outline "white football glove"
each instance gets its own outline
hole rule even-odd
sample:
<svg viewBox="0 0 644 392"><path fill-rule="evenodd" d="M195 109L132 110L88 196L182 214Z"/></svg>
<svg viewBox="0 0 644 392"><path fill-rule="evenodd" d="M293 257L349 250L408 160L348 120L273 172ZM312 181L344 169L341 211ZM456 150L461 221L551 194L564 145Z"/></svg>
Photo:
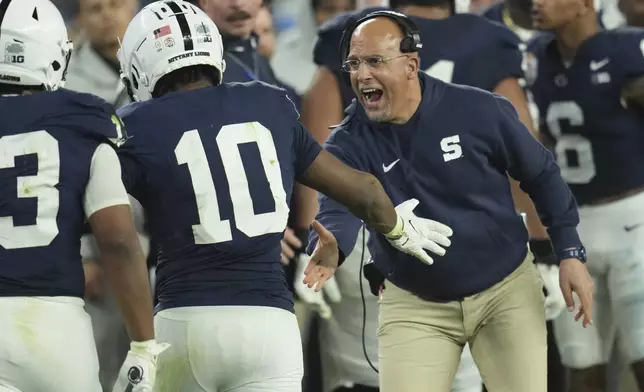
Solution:
<svg viewBox="0 0 644 392"><path fill-rule="evenodd" d="M425 249L437 255L441 256L446 253L445 248L451 245L449 238L453 233L452 229L441 223L431 220L418 217L412 212L420 202L416 199L410 199L395 207L398 217L398 221L395 228L389 233L385 234L385 236L392 246L403 252L413 256L419 259L430 266L434 261L428 254Z"/></svg>
<svg viewBox="0 0 644 392"><path fill-rule="evenodd" d="M566 303L559 284L559 267L555 265L540 264L536 264L547 293L545 300L545 304L546 320L554 320L566 307Z"/></svg>
<svg viewBox="0 0 644 392"><path fill-rule="evenodd" d="M131 346L124 363L121 368L116 382L113 388L113 392L151 392L155 383L157 358L159 355L171 345L167 343L159 343L154 340L139 342L131 342Z"/></svg>
<svg viewBox="0 0 644 392"><path fill-rule="evenodd" d="M309 257L304 254L300 254L297 258L295 276L294 289L301 301L310 309L316 312L324 319L329 319L332 314L331 308L325 299L325 294L330 303L337 303L341 301L342 297L337 283L334 277L329 278L326 282L321 291L317 292L313 288L309 288L303 281L305 277L304 273L309 261Z"/></svg>

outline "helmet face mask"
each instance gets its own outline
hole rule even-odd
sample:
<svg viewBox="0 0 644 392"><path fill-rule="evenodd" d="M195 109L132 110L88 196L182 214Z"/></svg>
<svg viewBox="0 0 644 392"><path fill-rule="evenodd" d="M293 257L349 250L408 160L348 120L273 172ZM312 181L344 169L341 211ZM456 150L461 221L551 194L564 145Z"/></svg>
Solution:
<svg viewBox="0 0 644 392"><path fill-rule="evenodd" d="M0 57L0 83L24 86L41 86L48 91L53 91L63 86L73 46L68 37L65 23L56 6L48 0L0 0L0 49L4 50L4 57Z"/></svg>
<svg viewBox="0 0 644 392"><path fill-rule="evenodd" d="M172 0L152 3L141 10L129 24L117 55L121 66L121 77L134 101L144 101L150 99L157 83L162 77L174 71L191 66L200 65L213 66L221 76L225 70L225 62L223 58L223 43L218 29L207 15L193 4L180 0Z"/></svg>

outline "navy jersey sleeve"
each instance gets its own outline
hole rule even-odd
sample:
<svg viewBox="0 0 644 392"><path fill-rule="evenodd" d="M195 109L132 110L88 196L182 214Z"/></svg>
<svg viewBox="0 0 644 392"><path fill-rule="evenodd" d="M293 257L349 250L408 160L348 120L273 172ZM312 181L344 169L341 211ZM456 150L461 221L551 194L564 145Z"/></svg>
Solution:
<svg viewBox="0 0 644 392"><path fill-rule="evenodd" d="M486 85L476 86L489 91L493 91L499 83L506 79L513 78L523 78L522 62L523 58L523 54L520 45L520 39L508 28L500 24L483 19L487 26L486 33L481 32L488 36L487 44L481 47L481 54L478 58L477 63L477 69L485 71L484 84Z"/></svg>
<svg viewBox="0 0 644 392"><path fill-rule="evenodd" d="M532 199L543 223L547 228L556 253L560 254L564 250L582 245L576 230L579 220L576 202L570 190L560 175L560 171L551 153L532 136L519 119L516 111L511 103L503 97L495 95L498 126L500 132L498 155L504 160L501 164L513 178L520 182L521 187Z"/></svg>
<svg viewBox="0 0 644 392"><path fill-rule="evenodd" d="M625 27L614 30L608 34L615 34L616 39L613 47L617 53L615 54L617 65L626 79L627 80L636 78L644 75L644 29L632 27Z"/></svg>
<svg viewBox="0 0 644 392"><path fill-rule="evenodd" d="M318 200L319 204L319 209L316 218L326 229L333 233L338 242L338 247L340 251L340 263L353 250L357 236L362 225L362 221L353 215L341 204L323 194L319 194ZM368 171L363 159L360 158L360 151L344 129L338 127L324 144L324 149L349 166L357 170ZM317 243L318 239L317 233L311 229L307 250L308 254L312 253Z"/></svg>
<svg viewBox="0 0 644 392"><path fill-rule="evenodd" d="M298 181L317 157L322 149L318 142L312 136L309 131L305 129L301 123L297 122L294 128L294 156L296 160L295 165L295 179Z"/></svg>

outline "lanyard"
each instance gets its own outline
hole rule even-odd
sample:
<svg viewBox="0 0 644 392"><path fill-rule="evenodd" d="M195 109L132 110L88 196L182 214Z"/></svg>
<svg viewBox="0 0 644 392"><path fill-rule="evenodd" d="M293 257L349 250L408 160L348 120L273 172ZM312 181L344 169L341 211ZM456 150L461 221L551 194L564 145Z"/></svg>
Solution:
<svg viewBox="0 0 644 392"><path fill-rule="evenodd" d="M253 63L253 70L248 66L235 55L228 50L225 54L242 69L246 76L251 80L260 80L259 73L257 57L257 53L253 51L252 55Z"/></svg>

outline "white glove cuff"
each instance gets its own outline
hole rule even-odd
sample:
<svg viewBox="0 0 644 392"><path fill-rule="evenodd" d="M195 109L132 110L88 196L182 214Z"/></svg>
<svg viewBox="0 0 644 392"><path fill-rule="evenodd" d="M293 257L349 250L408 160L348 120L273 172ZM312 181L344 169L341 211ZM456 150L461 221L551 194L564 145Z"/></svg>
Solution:
<svg viewBox="0 0 644 392"><path fill-rule="evenodd" d="M397 239L401 237L403 233L404 229L404 222L403 218L399 215L397 215L397 220L396 224L393 229L389 232L385 234L384 234L386 238L391 239Z"/></svg>
<svg viewBox="0 0 644 392"><path fill-rule="evenodd" d="M159 343L154 339L145 341L132 341L130 347L130 352L138 354L146 354L156 356L165 350L169 346L163 343Z"/></svg>

